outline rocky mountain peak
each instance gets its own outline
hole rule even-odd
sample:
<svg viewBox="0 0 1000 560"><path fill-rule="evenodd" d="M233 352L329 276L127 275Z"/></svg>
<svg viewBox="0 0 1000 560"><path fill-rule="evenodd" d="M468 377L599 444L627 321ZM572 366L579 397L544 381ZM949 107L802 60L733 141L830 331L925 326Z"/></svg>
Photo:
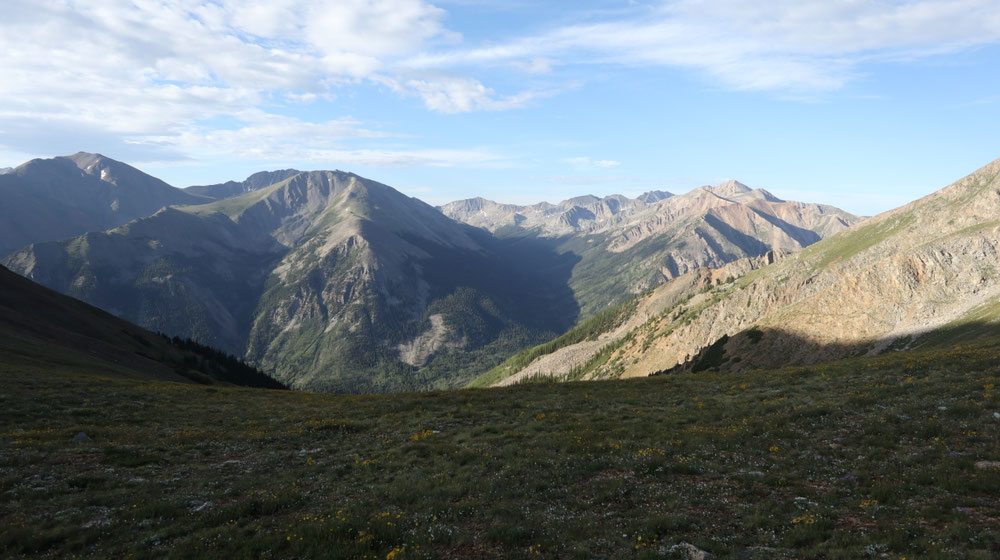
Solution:
<svg viewBox="0 0 1000 560"><path fill-rule="evenodd" d="M739 196L751 192L751 188L735 180L730 180L715 186L711 186L703 187L708 191L723 197Z"/></svg>
<svg viewBox="0 0 1000 560"><path fill-rule="evenodd" d="M597 203L601 201L601 199L593 195L585 195L576 197L565 200L561 205L570 207L575 206L584 206L591 205Z"/></svg>
<svg viewBox="0 0 1000 560"><path fill-rule="evenodd" d="M636 200L649 204L674 196L674 194L667 191L651 190L653 191L648 191L639 196Z"/></svg>
<svg viewBox="0 0 1000 560"><path fill-rule="evenodd" d="M174 187L131 166L107 157L98 153L79 152L62 158L68 160L86 174L94 177L102 181L126 188L156 189L154 190L174 189Z"/></svg>

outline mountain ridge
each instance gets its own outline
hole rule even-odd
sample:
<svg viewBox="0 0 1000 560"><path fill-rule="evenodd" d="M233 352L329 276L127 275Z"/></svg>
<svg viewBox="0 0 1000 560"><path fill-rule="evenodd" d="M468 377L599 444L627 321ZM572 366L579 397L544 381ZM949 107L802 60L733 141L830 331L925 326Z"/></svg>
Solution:
<svg viewBox="0 0 1000 560"><path fill-rule="evenodd" d="M106 232L94 232L66 241L35 244L4 260L24 275L149 327L206 342L263 364L297 387L344 391L417 389L424 383L445 383L451 373L439 360L451 360L456 371L472 366L477 348L531 344L566 326L576 314L548 313L553 301L569 302L566 296L549 297L559 289L556 283L518 265L504 247L486 233L451 220L432 207L381 184L345 171L299 172L271 186L205 204L171 207ZM510 303L517 298L532 305L521 308Z"/></svg>
<svg viewBox="0 0 1000 560"><path fill-rule="evenodd" d="M133 167L98 154L80 152L70 156L31 160L0 176L0 197L5 202L0 208L0 257L33 242L61 240L91 231L98 231L121 225L135 219L149 215L166 206L198 203L206 199L182 191Z"/></svg>
<svg viewBox="0 0 1000 560"><path fill-rule="evenodd" d="M735 180L716 186L700 187L678 196L669 193L632 199L619 195L577 197L555 204L545 202L530 206L502 204L479 198L456 201L440 207L441 211L454 219L486 230L502 238L534 238L553 247L558 252L572 252L581 256L582 261L572 272L571 284L583 308L583 316L589 316L634 295L700 267L716 267L740 258L761 256L770 251L796 251L859 222L859 218L832 206L781 200L761 189L751 189Z"/></svg>
<svg viewBox="0 0 1000 560"><path fill-rule="evenodd" d="M626 333L606 333L604 350L610 345L609 359L578 375L582 377L631 377L700 366L734 370L802 364L845 357L845 353L873 354L896 348L928 345L961 325L981 325L966 332L966 337L984 336L1000 319L1000 219L1000 159L932 194L882 214L765 267L740 268L739 262L718 269L697 271L685 278L684 300L654 304L666 291L680 287L666 284L636 304L649 316ZM547 373L559 376L569 375L569 368L550 367ZM593 358L598 353L583 348L580 360ZM494 377L516 372L494 372Z"/></svg>

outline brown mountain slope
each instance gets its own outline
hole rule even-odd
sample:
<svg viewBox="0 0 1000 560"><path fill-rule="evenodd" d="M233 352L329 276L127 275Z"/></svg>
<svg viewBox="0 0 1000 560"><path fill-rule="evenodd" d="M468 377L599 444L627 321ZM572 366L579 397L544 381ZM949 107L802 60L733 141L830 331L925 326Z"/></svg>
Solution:
<svg viewBox="0 0 1000 560"><path fill-rule="evenodd" d="M715 367L733 369L814 363L823 360L927 343L943 332L970 324L963 337L990 333L1000 313L1000 159L940 191L905 206L869 219L864 223L766 267L755 268L737 263L716 270L696 272L675 281L690 284L684 301L655 305L662 291L673 289L669 283L641 299L637 305L649 316L639 325L612 337L601 347L608 359L595 359L597 352L587 353L588 367L574 374L580 377L642 376L676 367ZM544 374L567 375L570 368L551 367Z"/></svg>
<svg viewBox="0 0 1000 560"><path fill-rule="evenodd" d="M528 237L546 241L558 251L578 255L581 259L572 271L570 283L586 317L596 313L610 305L700 267L718 267L740 258L760 256L770 251L797 251L859 222L859 218L831 206L784 201L761 189L753 190L734 180L714 187L705 186L676 197L667 193L652 193L634 200L618 195L601 198L590 196L579 197L556 204L541 203L531 206L498 204L484 199L470 199L442 206L441 211L456 220L486 229L503 238Z"/></svg>

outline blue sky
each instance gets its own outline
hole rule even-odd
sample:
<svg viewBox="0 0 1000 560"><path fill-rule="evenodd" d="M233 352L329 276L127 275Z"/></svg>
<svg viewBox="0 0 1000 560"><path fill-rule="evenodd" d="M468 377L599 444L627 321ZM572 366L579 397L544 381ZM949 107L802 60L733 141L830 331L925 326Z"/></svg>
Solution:
<svg viewBox="0 0 1000 560"><path fill-rule="evenodd" d="M586 193L636 195L653 188L678 192L732 178L790 199L830 203L859 214L875 214L936 190L1000 156L1000 9L995 0L777 0L765 3L736 0L604 1L562 3L399 0L228 0L7 1L0 32L0 167L83 150L126 161L177 186L241 179L258 170L288 167L351 170L434 204L475 196L516 203L555 201Z"/></svg>

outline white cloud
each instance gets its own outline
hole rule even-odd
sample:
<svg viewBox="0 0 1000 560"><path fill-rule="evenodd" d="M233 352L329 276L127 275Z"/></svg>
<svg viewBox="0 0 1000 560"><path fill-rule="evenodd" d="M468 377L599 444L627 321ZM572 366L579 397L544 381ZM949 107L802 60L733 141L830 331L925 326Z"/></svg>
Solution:
<svg viewBox="0 0 1000 560"><path fill-rule="evenodd" d="M424 73L406 78L378 78L383 83L398 93L420 96L427 108L433 111L450 114L471 112L480 110L491 111L507 110L522 107L532 100L553 95L554 91L527 91L511 96L500 96L477 80L466 76L440 72Z"/></svg>
<svg viewBox="0 0 1000 560"><path fill-rule="evenodd" d="M207 2L199 0L8 0L0 30L0 132L0 143L21 150L25 130L45 131L50 138L71 137L107 141L110 136L161 157L226 152L254 155L330 149L330 139L386 137L347 119L311 123L272 114L282 102L299 104L332 99L335 86L362 79L378 79L388 62L420 48L429 41L452 42L457 38L441 23L446 13L423 0L291 0L287 2L222 0ZM421 90L429 107L440 110L497 109L522 103L522 97L495 97L487 87L478 93L467 84L456 82L435 93L430 85ZM423 161L435 166L450 161L478 162L482 157L442 152L403 152L405 157L388 157L380 152L356 151L349 156L370 161Z"/></svg>
<svg viewBox="0 0 1000 560"><path fill-rule="evenodd" d="M239 128L223 129L201 126L192 126L178 133L169 135L136 137L131 141L177 152L224 160L241 159L259 161L279 161L308 162L346 166L391 167L504 167L512 165L511 157L485 148L441 149L412 149L396 146L381 148L356 149L349 146L356 140L406 140L407 136L364 128L358 120L346 118L318 123L304 121L294 118L269 114L259 110L250 110L240 115L240 120L248 124Z"/></svg>
<svg viewBox="0 0 1000 560"><path fill-rule="evenodd" d="M383 149L358 148L359 141L376 142L398 137L348 118L324 117L313 122L275 115L281 112L300 114L303 104L340 100L341 90L362 82L384 84L398 95L418 97L427 109L446 114L521 108L570 86L533 83L512 93L495 90L488 82L492 66L520 70L533 81L569 65L669 66L695 69L734 89L777 91L787 95L836 89L864 71L863 62L909 59L995 42L1000 38L1000 13L994 0L777 0L763 3L738 0L673 0L611 12L580 14L575 22L534 35L477 46L446 27L447 13L426 0L5 0L0 34L0 147L15 152L49 153L72 140L71 150L92 148L90 142L123 149L134 159L143 149L152 157L196 158L212 153L243 157L332 154L354 161L428 165L495 165L502 159L485 150L414 150L396 146ZM587 160L588 168L614 168L614 160Z"/></svg>
<svg viewBox="0 0 1000 560"><path fill-rule="evenodd" d="M866 61L911 59L1000 41L1000 13L994 0L916 0L882 1L836 0L777 0L770 2L747 2L743 0L671 0L649 8L641 7L629 17L563 26L538 35L525 37L485 47L419 54L407 61L414 67L421 68L495 65L530 65L533 60L555 60L562 64L605 64L680 67L699 70L731 88L747 90L817 91L839 88L860 73L859 66Z"/></svg>
<svg viewBox="0 0 1000 560"><path fill-rule="evenodd" d="M571 164L580 169L601 168L610 168L620 166L620 162L613 160L605 159L595 160L589 157L583 156L566 158L564 161Z"/></svg>

